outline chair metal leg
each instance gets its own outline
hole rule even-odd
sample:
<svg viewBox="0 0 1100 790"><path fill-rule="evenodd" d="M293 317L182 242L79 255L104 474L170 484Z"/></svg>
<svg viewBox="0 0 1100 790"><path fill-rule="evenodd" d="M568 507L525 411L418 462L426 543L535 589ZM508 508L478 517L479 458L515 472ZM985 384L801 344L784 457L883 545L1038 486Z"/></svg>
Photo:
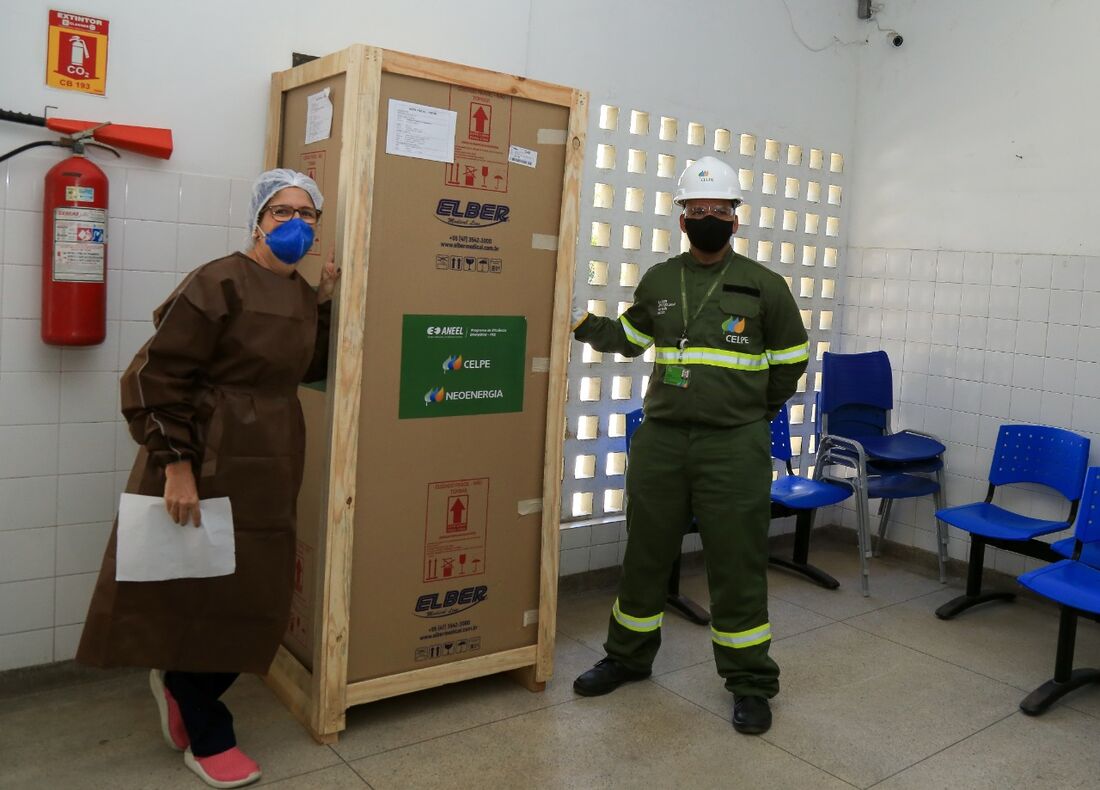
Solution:
<svg viewBox="0 0 1100 790"><path fill-rule="evenodd" d="M867 492L866 477L861 473L856 479L857 533L860 556L860 565L861 573L860 580L861 592L864 597L869 597L869 572L868 561L870 557L870 523L869 504L867 498Z"/></svg>
<svg viewBox="0 0 1100 790"><path fill-rule="evenodd" d="M1077 614L1073 609L1063 606L1061 611L1054 678L1044 683L1028 695L1020 704L1021 711L1028 715L1037 716L1043 713L1055 702L1067 693L1090 683L1100 682L1100 670L1092 669L1072 669L1075 645Z"/></svg>
<svg viewBox="0 0 1100 790"><path fill-rule="evenodd" d="M946 569L949 557L948 546L949 534L947 524L936 517L937 544L938 550L940 580L941 584L946 583L947 579ZM934 501L937 512L946 508L944 471L942 467L936 471L936 477L938 488L934 495Z"/></svg>
<svg viewBox="0 0 1100 790"><path fill-rule="evenodd" d="M798 573L806 577L815 583L827 589L836 589L840 586L837 580L822 570L808 563L809 542L815 510L800 510L797 514L793 554L791 560L773 556L769 556L769 563Z"/></svg>
<svg viewBox="0 0 1100 790"><path fill-rule="evenodd" d="M875 544L873 554L877 557L881 556L882 552L882 545L884 541L894 500L890 499L880 500L880 517L877 540Z"/></svg>
<svg viewBox="0 0 1100 790"><path fill-rule="evenodd" d="M965 594L957 597L937 608L935 612L937 617L944 620L951 619L962 612L979 604L996 600L1012 601L1016 594L1007 592L982 592L981 587L985 548L985 541L976 535L972 535L968 566L967 586Z"/></svg>
<svg viewBox="0 0 1100 790"><path fill-rule="evenodd" d="M699 625L707 625L711 622L709 612L697 603L680 593L681 557L677 556L669 581L666 602L688 620Z"/></svg>

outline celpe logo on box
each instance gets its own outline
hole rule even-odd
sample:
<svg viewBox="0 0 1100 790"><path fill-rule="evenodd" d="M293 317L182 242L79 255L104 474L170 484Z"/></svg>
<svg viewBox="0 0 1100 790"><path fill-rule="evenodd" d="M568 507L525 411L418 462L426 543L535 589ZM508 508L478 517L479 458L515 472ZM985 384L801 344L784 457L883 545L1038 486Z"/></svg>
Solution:
<svg viewBox="0 0 1100 790"><path fill-rule="evenodd" d="M449 225L460 227L487 227L508 221L510 209L505 205L488 203L484 204L473 201L463 201L459 199L443 198L437 202L436 215L437 219Z"/></svg>
<svg viewBox="0 0 1100 790"><path fill-rule="evenodd" d="M469 609L486 600L488 587L484 585L449 590L444 593L432 593L421 595L417 598L413 614L418 617L433 618L450 616Z"/></svg>
<svg viewBox="0 0 1100 790"><path fill-rule="evenodd" d="M462 369L471 370L487 370L491 368L491 359L465 359L460 355L450 355L442 364L442 368L445 373Z"/></svg>

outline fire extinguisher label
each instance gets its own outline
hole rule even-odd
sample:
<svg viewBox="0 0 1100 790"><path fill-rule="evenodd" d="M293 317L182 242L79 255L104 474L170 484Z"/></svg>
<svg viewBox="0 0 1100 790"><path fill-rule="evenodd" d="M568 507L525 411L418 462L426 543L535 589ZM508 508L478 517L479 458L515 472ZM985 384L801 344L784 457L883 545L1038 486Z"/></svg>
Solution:
<svg viewBox="0 0 1100 790"><path fill-rule="evenodd" d="M75 202L94 202L95 198L95 191L93 187L75 186L65 186L65 197L66 201Z"/></svg>
<svg viewBox="0 0 1100 790"><path fill-rule="evenodd" d="M92 209L61 207L54 210L54 246L52 280L56 282L105 282L105 261L107 212L103 209Z"/></svg>

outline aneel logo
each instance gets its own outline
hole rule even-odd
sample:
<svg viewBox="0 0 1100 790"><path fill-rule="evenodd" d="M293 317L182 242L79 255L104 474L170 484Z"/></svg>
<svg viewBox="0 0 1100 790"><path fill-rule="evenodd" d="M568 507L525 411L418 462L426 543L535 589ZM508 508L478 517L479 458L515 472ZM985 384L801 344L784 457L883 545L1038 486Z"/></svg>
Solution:
<svg viewBox="0 0 1100 790"><path fill-rule="evenodd" d="M464 337L464 330L462 326L429 326L426 330L426 334L431 337L437 336L452 337Z"/></svg>
<svg viewBox="0 0 1100 790"><path fill-rule="evenodd" d="M508 221L510 209L505 205L488 203L484 204L473 201L463 201L458 199L444 198L438 201L435 218L449 225L461 227L487 227Z"/></svg>
<svg viewBox="0 0 1100 790"><path fill-rule="evenodd" d="M434 618L450 616L466 610L486 600L487 596L487 585L448 590L444 593L433 593L421 595L417 599L413 614L419 617Z"/></svg>

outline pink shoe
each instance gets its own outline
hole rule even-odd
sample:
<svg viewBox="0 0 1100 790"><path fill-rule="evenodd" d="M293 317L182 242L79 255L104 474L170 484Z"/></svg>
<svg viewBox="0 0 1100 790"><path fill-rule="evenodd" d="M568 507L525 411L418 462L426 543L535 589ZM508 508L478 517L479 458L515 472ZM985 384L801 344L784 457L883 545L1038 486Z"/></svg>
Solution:
<svg viewBox="0 0 1100 790"><path fill-rule="evenodd" d="M204 757L195 757L189 748L184 752L184 763L209 786L217 788L235 788L250 784L261 778L261 771L259 765L245 754L237 746L218 754Z"/></svg>
<svg viewBox="0 0 1100 790"><path fill-rule="evenodd" d="M164 685L164 671L153 669L150 674L150 686L158 708L161 727L163 736L167 744L176 751L183 751L191 744L177 702Z"/></svg>

